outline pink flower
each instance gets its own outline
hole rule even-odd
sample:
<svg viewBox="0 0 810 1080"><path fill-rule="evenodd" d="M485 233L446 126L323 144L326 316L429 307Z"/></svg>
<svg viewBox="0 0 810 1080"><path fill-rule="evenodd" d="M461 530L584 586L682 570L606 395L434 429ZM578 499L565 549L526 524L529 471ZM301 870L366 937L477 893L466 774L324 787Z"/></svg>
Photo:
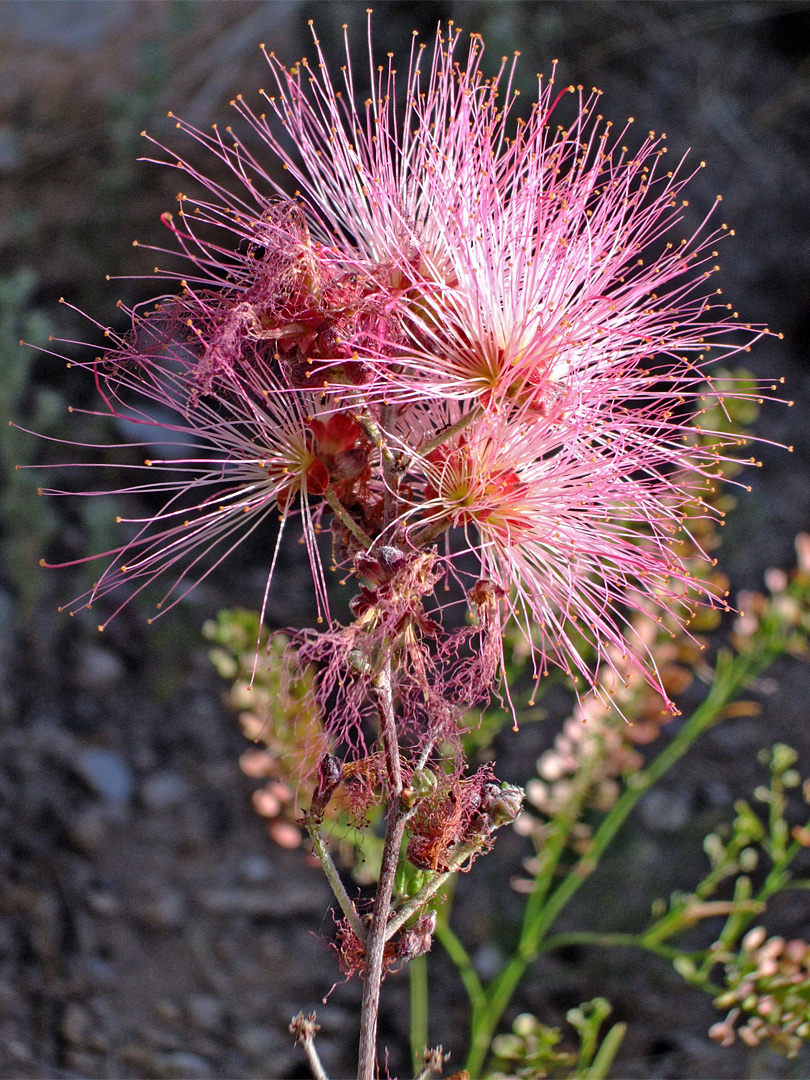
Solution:
<svg viewBox="0 0 810 1080"><path fill-rule="evenodd" d="M119 517L115 520L131 534L118 548L61 566L107 557L111 560L91 589L73 603L70 614L125 586L126 599L104 617L101 630L130 599L159 578L168 578L168 588L157 609L167 611L215 568L247 536L280 515L281 527L269 570L268 590L284 524L290 517L299 517L308 550L320 610L328 617L326 588L316 537L324 505L320 498L329 486L346 499L365 482L369 443L359 426L344 414L322 414L281 382L274 362L254 351L250 361L206 367L207 357L219 343L209 334L202 359L189 342L174 337L174 322L160 309L131 313L132 331L124 338L105 331L111 346L105 356L70 364L92 372L104 407L91 415L110 417L120 429L140 439L117 444L130 460L94 466L135 473L133 484L109 493L116 495L158 495L164 500L161 508L138 517ZM140 465L130 462L133 447L149 454ZM78 492L45 488L41 494L66 495ZM103 494L92 490L77 494Z"/></svg>
<svg viewBox="0 0 810 1080"><path fill-rule="evenodd" d="M481 74L482 40L473 34L464 60L460 32L452 29L428 50L414 40L402 85L391 60L378 69L369 99L357 103L350 56L336 85L315 39L317 62L286 68L267 53L275 87L260 115L239 98L233 104L269 151L267 162L230 131L209 133L176 123L232 170L236 190L229 191L173 152L163 164L187 174L198 193L180 194L178 219L164 215L186 270L157 272L181 291L132 316L132 331L92 367L108 414L201 448L161 463L161 478L141 486L168 495L162 511L141 520L84 602L133 580L140 588L167 570L175 575L166 598L180 598L202 574L200 558L217 549L217 562L271 513L301 514L321 610L329 612L315 534L325 513L335 514L336 558L372 564L383 546L405 559L454 528L467 535L466 548L446 547L445 568L462 579L464 559L474 554L473 580L488 582L502 621L514 617L532 646L538 676L552 662L606 694L600 664L624 679L623 663L636 668L667 698L646 643L636 638L628 610L670 611L685 625L695 602L726 604L695 576L677 550L686 514L715 515L703 499L737 438L700 430L694 417L751 390L715 385L707 364L747 349L766 330L740 323L709 282L724 226L702 225L681 238L682 193L691 176L683 161L667 172L663 137L647 136L637 151L628 150L629 124L616 138L596 110L598 95L540 80L537 101L523 117L505 60L492 79ZM339 682L334 658L357 646L341 637L307 645ZM291 200L274 179L271 159L280 160L298 189ZM412 624L427 632L416 611L427 577L404 604Z"/></svg>
<svg viewBox="0 0 810 1080"><path fill-rule="evenodd" d="M408 341L389 353L385 395L416 397L426 392L453 397L527 397L543 412L563 394L571 375L607 375L620 400L653 386L674 361L680 396L694 397L705 388L702 356L714 348L716 361L746 348L763 330L749 326L738 335L737 315L707 286L725 224L707 231L705 221L688 237L672 237L683 215L682 194L692 175L683 161L667 172L665 138L650 133L636 152L627 148L632 119L617 137L596 111L600 94L540 80L537 100L525 119L505 59L495 77L485 78L481 70L483 41L473 33L464 58L461 32L451 27L445 37L440 28L431 52L414 38L404 85L399 83L392 56L378 66L369 43L369 64L377 79L362 109L356 99L349 48L339 83L334 83L316 37L317 65L303 60L289 69L267 53L276 88L263 94L271 110L257 115L239 96L233 103L288 171L317 241L355 254L394 295L399 289L409 300L402 311ZM231 145L179 122L179 126L213 149L254 195L259 187L281 192L264 165L237 138ZM568 93L577 96L576 110L556 118ZM279 135L279 121L295 148Z"/></svg>
<svg viewBox="0 0 810 1080"><path fill-rule="evenodd" d="M504 612L516 619L534 652L536 677L545 673L551 661L604 697L610 696L608 680L596 681L603 663L623 682L627 665L640 669L670 704L646 643L636 635L626 609L642 606L651 614L669 615L686 625L697 601L727 607L726 601L707 583L693 578L677 549L682 516L694 503L694 494L685 483L690 474L672 453L667 460L652 442L645 456L639 442L622 444L620 427L599 442L580 439L567 425L557 425L525 406L520 410L504 410L499 416L483 412L456 438L430 452L420 463L425 475L422 499L412 513L414 542L451 526L464 531L468 544L448 558L455 563L471 551L479 564L471 573L496 583L505 592ZM720 517L707 503L703 516Z"/></svg>

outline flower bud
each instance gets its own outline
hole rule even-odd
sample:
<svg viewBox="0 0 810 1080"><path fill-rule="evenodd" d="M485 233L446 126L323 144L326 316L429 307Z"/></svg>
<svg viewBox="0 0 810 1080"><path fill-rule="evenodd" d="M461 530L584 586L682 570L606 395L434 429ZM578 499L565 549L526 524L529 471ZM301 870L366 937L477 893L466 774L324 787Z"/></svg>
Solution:
<svg viewBox="0 0 810 1080"><path fill-rule="evenodd" d="M519 814L525 795L524 790L520 787L512 785L504 784L499 788L494 784L489 784L482 794L482 802L481 809L489 818L493 828L498 828L515 820Z"/></svg>
<svg viewBox="0 0 810 1080"><path fill-rule="evenodd" d="M343 767L339 759L330 754L325 754L321 759L318 766L318 785L313 795L309 816L312 821L319 822L323 820L324 811L335 789L341 781L343 773Z"/></svg>
<svg viewBox="0 0 810 1080"><path fill-rule="evenodd" d="M415 770L408 785L403 792L402 799L406 808L410 809L418 802L434 792L437 788L438 782L436 775L432 771L425 769Z"/></svg>

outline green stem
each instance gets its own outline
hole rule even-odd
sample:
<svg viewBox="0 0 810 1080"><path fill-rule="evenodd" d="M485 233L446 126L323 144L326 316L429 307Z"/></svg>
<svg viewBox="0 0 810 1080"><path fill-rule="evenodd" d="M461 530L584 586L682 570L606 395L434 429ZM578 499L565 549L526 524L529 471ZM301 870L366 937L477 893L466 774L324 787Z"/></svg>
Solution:
<svg viewBox="0 0 810 1080"><path fill-rule="evenodd" d="M505 968L484 993L484 1003L477 1007L471 998L472 1009L470 1047L466 1068L474 1076L480 1074L496 1027L531 957L525 940L528 929L541 921L547 897L555 878L573 826L577 821L591 781L591 773L596 761L588 762L574 782L574 790L564 810L549 825L549 831L541 851L542 865L534 880L524 914L523 930L517 951Z"/></svg>
<svg viewBox="0 0 810 1080"><path fill-rule="evenodd" d="M612 1027L604 1038L592 1063L583 1074L583 1080L604 1080L607 1076L620 1047L627 1029L627 1023L617 1023Z"/></svg>
<svg viewBox="0 0 810 1080"><path fill-rule="evenodd" d="M423 954L412 959L408 967L409 979L410 1017L410 1044L414 1076L424 1068L424 1050L429 1045L428 1016L428 984L427 957Z"/></svg>
<svg viewBox="0 0 810 1080"><path fill-rule="evenodd" d="M757 655L746 653L732 658L728 652L721 652L718 657L714 679L706 698L672 741L644 771L633 776L622 794L594 834L584 854L549 897L547 881L554 868L544 861L542 876L529 898L518 946L511 960L486 990L488 1005L486 1011L474 1010L470 1052L465 1066L472 1076L480 1076L495 1031L528 965L538 954L542 940L563 909L594 870L618 831L644 794L685 754L698 737L719 719L723 708L736 693L783 651L777 644L770 644ZM555 868L561 851L554 850L552 862ZM559 848L560 834L551 840Z"/></svg>
<svg viewBox="0 0 810 1080"><path fill-rule="evenodd" d="M754 920L765 908L769 899L778 892L795 887L809 887L802 880L792 881L787 880L788 866L805 847L797 840L793 840L786 848L781 857L773 864L762 885L747 904L738 904L735 911L731 913L718 937L718 941L729 948L733 948ZM712 955L708 955L697 972L698 978L707 978L716 961ZM738 878L738 887L741 880L751 881L747 878ZM810 827L810 821L805 827Z"/></svg>
<svg viewBox="0 0 810 1080"><path fill-rule="evenodd" d="M642 936L645 946L652 946L683 932L703 919L725 915L731 918L738 918L740 914L750 912L753 916L762 912L763 905L745 896L729 901L712 901L704 902L691 900L670 912L651 926Z"/></svg>
<svg viewBox="0 0 810 1080"><path fill-rule="evenodd" d="M647 951L670 961L683 955L683 950L656 942L646 942L644 935L628 933L606 933L584 931L559 934L547 937L538 947L538 954L575 946L624 947L637 948Z"/></svg>
<svg viewBox="0 0 810 1080"><path fill-rule="evenodd" d="M396 459L388 444L386 427L391 408L383 406L383 410L387 414L381 418L382 422L379 425L372 415L366 410L353 414L353 418L366 432L379 450L385 467L391 469L395 467Z"/></svg>
<svg viewBox="0 0 810 1080"><path fill-rule="evenodd" d="M688 952L674 946L665 945L659 942L650 942L645 939L645 935L625 933L604 933L583 931L548 936L538 947L538 954L552 951L556 949L580 945L603 947L621 947L636 948L659 957L669 962L686 957L698 963L704 954L704 949ZM689 985L701 990L713 997L717 989L704 982L690 980Z"/></svg>
<svg viewBox="0 0 810 1080"><path fill-rule="evenodd" d="M447 923L440 920L436 924L435 935L456 968L467 993L471 1008L471 1028L473 1032L486 1014L488 1003L487 995L483 985L474 968L470 957L460 940Z"/></svg>
<svg viewBox="0 0 810 1080"><path fill-rule="evenodd" d="M481 410L477 408L473 408L453 424L449 425L443 429L433 438L419 448L419 454L423 457L468 427L477 416L481 415Z"/></svg>
<svg viewBox="0 0 810 1080"><path fill-rule="evenodd" d="M355 908L344 887L319 828L315 823L305 818L304 821L313 845L314 852L319 860L337 901L356 937L362 942L366 937L366 932L358 916Z"/></svg>
<svg viewBox="0 0 810 1080"><path fill-rule="evenodd" d="M372 542L370 538L360 526L345 509L338 498L333 488L329 486L324 493L324 498L335 515L347 529L363 546L367 551L371 546Z"/></svg>

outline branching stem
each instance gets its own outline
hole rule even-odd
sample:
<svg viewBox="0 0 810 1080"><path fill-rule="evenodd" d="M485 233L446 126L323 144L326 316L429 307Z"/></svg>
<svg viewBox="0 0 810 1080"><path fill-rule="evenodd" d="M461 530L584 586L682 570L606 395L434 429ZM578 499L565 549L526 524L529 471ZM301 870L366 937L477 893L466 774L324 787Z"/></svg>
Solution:
<svg viewBox="0 0 810 1080"><path fill-rule="evenodd" d="M463 842L457 846L452 856L448 861L448 870L438 874L413 897L402 905L389 921L386 933L387 940L394 936L414 914L435 896L450 877L461 869L465 861L475 855L480 849L478 845L470 842Z"/></svg>
<svg viewBox="0 0 810 1080"><path fill-rule="evenodd" d="M419 448L419 453L423 457L438 447L442 445L454 436L466 429L481 412L480 408L473 408L465 414L456 422L444 428L433 438Z"/></svg>
<svg viewBox="0 0 810 1080"><path fill-rule="evenodd" d="M389 803L385 841L371 924L366 940L364 983L361 1015L358 1080L374 1080L376 1065L376 1040L380 990L382 978L386 935L394 883L408 811L402 804L402 775L391 681L391 663L389 659L374 682L382 741L385 755Z"/></svg>

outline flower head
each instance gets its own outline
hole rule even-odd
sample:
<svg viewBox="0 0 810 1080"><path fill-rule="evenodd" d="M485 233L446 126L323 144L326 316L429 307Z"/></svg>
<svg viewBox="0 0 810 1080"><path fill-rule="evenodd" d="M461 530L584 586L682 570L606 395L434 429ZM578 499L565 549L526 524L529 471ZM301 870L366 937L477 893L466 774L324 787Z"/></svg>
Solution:
<svg viewBox="0 0 810 1080"><path fill-rule="evenodd" d="M357 101L351 57L334 82L316 39L317 63L286 67L266 52L274 85L260 114L239 98L232 104L253 129L252 141L176 123L232 171L233 191L174 153L161 163L186 175L197 191L180 195L177 219L164 215L184 271L157 270L179 292L131 313L132 327L91 367L108 414L145 432L144 444L168 437L192 447L159 463L150 451L144 491L165 493L163 509L141 519L85 601L133 580L141 587L165 571L175 574L166 597L181 597L202 573L200 558L216 548L222 557L272 513L301 517L321 608L329 612L315 533L331 513L336 558L367 579L355 606L359 625L347 636L336 630L308 647L334 679L337 663L355 664L360 641L369 661L407 628L417 653L444 670L440 646L421 647L439 624L421 606L444 570L487 595L487 659L475 676L494 671L489 633L498 619L516 618L532 647L538 676L554 663L602 694L611 694L599 666L622 679L635 667L670 703L645 640L635 633L631 611L672 612L686 625L696 602L725 606L725 598L697 580L679 548L690 516L713 516L708 494L739 441L733 431L705 432L699 418L752 388L728 379L716 386L707 364L747 349L765 329L741 325L710 282L724 225L702 224L681 236L684 190L692 174L685 161L666 169L664 137L650 134L631 150L631 121L617 136L597 112L598 94L540 79L536 103L524 114L506 61L491 78L482 73L483 42L473 34L464 57L461 32L452 27L429 48L415 40L402 84L391 59L377 71L366 103ZM386 549L404 560L396 574L373 577ZM271 160L281 161L297 188L292 198L275 181ZM367 701L334 683L361 719ZM450 533L467 538L434 554L432 544ZM431 567L421 577L402 568Z"/></svg>
<svg viewBox="0 0 810 1080"><path fill-rule="evenodd" d="M282 522L294 513L301 518L317 593L323 609L328 611L325 584L316 541L319 511L313 504L333 479L345 489L359 481L362 433L345 422L337 439L334 414L321 419L303 411L301 402L279 381L271 366L256 357L238 375L227 369L201 374L203 364L191 345L168 333L161 311L132 312L132 332L124 338L105 331L112 344L104 356L71 364L92 371L104 408L92 415L107 416L133 439L115 444L130 457L133 450L150 453L137 465L128 460L113 466L138 478L114 494L160 497L163 506L140 516L115 518L131 534L118 548L92 557L111 560L91 589L74 603L73 613L125 585L128 599L159 578L168 579L168 587L157 609L166 610L184 596L248 535L281 512ZM64 495L76 492L45 487L43 494ZM106 616L105 624L120 610L120 606Z"/></svg>
<svg viewBox="0 0 810 1080"><path fill-rule="evenodd" d="M623 438L622 426L605 424L597 439L585 440L565 425L556 425L524 408L522 417L510 411L476 417L459 436L427 454L422 463L425 479L418 515L424 531L452 526L464 530L478 559L477 574L498 583L508 598L505 603L533 644L539 673L545 674L547 661L555 662L576 678L582 677L600 695L612 697L610 686L599 685L594 676L604 662L622 683L627 678L627 662L649 675L654 666L651 653L629 617L628 608L643 607L688 623L699 590L705 603L727 607L725 597L708 584L693 578L678 550L684 512L696 499L684 480L690 473L674 452L669 455ZM711 519L718 513L707 501L702 512Z"/></svg>

